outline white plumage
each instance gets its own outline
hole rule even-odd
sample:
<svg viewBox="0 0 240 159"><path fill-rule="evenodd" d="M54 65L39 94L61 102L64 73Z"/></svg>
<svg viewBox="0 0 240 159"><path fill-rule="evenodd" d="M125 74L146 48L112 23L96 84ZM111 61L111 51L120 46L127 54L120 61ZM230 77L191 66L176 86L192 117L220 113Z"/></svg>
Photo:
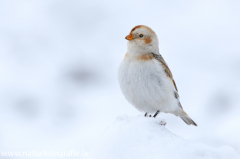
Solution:
<svg viewBox="0 0 240 159"><path fill-rule="evenodd" d="M128 50L126 55L119 68L118 76L121 89L126 99L136 108L140 111L147 113L155 113L158 111L167 113L171 113L181 117L188 125L192 124L196 126L195 122L184 112L181 106L179 99L176 85L173 79L172 74L166 63L163 59L159 52L158 45L158 40L156 34L147 26L140 25L133 28L130 33L126 38L128 40Z"/></svg>

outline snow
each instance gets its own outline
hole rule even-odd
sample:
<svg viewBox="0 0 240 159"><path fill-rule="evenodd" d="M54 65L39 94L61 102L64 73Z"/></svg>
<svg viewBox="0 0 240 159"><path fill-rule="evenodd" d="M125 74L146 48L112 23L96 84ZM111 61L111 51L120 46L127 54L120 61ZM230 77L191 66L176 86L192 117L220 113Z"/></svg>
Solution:
<svg viewBox="0 0 240 159"><path fill-rule="evenodd" d="M198 124L197 128L188 126L180 119L170 114L160 114L159 116L167 121L166 129L188 140L204 143L213 147L231 146L240 154L240 119L239 115L240 109L240 70L240 29L240 1L234 0L223 1L209 0L200 0L196 1L188 0L179 1L151 0L141 0L137 1L121 0L112 1L106 0L73 0L69 1L49 0L25 0L5 1L1 0L0 5L0 139L0 151L31 151L54 150L58 151L83 150L88 151L91 146L102 132L119 116L125 114L132 116L139 115L138 111L128 103L121 92L117 79L117 73L118 67L126 52L127 44L125 37L134 26L141 24L151 27L158 34L160 52L171 69L178 88L182 105L187 114Z"/></svg>
<svg viewBox="0 0 240 159"><path fill-rule="evenodd" d="M204 144L183 139L183 138L176 135L169 131L164 125L160 124L162 120L159 118L154 118L144 117L140 115L136 117L130 117L126 115L120 117L99 136L99 139L91 149L89 157L93 159L157 159L223 159L239 159L240 156L232 147L226 146L216 148Z"/></svg>

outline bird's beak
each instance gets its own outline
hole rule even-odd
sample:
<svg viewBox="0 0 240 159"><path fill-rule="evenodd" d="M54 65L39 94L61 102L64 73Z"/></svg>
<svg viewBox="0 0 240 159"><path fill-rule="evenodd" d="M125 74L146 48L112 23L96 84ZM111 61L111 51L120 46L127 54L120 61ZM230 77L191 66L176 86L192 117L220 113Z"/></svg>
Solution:
<svg viewBox="0 0 240 159"><path fill-rule="evenodd" d="M130 34L126 36L125 39L129 40L133 40L135 38Z"/></svg>

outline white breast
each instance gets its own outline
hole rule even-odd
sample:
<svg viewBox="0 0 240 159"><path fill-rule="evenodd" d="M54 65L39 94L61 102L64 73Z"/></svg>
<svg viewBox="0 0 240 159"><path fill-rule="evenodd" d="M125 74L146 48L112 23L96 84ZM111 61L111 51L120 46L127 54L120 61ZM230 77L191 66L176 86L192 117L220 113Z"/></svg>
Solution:
<svg viewBox="0 0 240 159"><path fill-rule="evenodd" d="M150 113L154 113L158 110L165 112L172 112L177 109L178 105L178 99L174 98L174 93L175 89L171 80L167 77L163 67L160 62L155 59L145 60L140 60L133 58L127 57L121 62L119 69L118 76L121 89L126 99L139 110Z"/></svg>

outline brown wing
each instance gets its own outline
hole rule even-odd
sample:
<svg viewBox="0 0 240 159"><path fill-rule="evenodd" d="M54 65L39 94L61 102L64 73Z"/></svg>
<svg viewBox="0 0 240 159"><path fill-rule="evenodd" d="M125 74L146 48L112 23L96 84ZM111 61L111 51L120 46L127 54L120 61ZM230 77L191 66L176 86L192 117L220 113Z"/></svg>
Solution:
<svg viewBox="0 0 240 159"><path fill-rule="evenodd" d="M176 84L174 80L171 72L168 66L161 55L160 54L156 54L152 53L153 57L160 62L161 62L161 63L163 66L165 70L166 75L171 79L176 90L177 92L178 90Z"/></svg>

